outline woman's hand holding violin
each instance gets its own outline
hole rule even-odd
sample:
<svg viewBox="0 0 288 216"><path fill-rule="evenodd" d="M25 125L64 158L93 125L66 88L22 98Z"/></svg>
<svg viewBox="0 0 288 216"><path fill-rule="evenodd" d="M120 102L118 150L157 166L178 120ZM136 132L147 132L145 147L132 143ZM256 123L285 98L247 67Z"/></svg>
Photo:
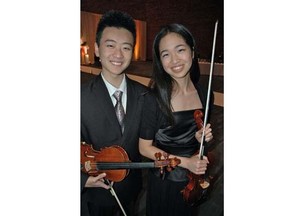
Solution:
<svg viewBox="0 0 288 216"><path fill-rule="evenodd" d="M101 187L105 189L109 189L110 187L110 186L104 183L104 178L106 175L106 173L103 173L99 174L100 175L93 177L95 176L89 176L85 185L85 187Z"/></svg>
<svg viewBox="0 0 288 216"><path fill-rule="evenodd" d="M208 123L206 126L205 133L205 142L208 142L212 140L213 138L212 130L211 126L212 125ZM201 143L201 139L203 131L203 128L202 128L195 133L195 137L199 143Z"/></svg>
<svg viewBox="0 0 288 216"><path fill-rule="evenodd" d="M189 169L189 171L197 175L205 174L206 169L207 171L207 166L209 163L208 158L205 156L203 156L203 160L199 159L199 155L197 154L195 155L194 155L187 160L189 160L187 164L187 169Z"/></svg>

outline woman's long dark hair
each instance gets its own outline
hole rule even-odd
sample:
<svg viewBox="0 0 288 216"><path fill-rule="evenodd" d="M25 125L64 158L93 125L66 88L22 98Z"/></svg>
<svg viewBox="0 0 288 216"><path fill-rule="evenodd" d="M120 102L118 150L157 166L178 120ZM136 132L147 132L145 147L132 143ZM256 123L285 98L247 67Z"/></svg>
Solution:
<svg viewBox="0 0 288 216"><path fill-rule="evenodd" d="M180 24L170 24L163 27L160 31L156 36L154 40L153 47L153 73L152 77L153 81L152 87L155 94L161 110L168 119L169 123L172 124L174 123L172 112L171 100L171 96L173 87L175 81L164 69L161 62L159 50L159 46L161 39L165 36L170 33L175 33L181 36L189 46L192 52L194 50L194 56L192 60L192 65L189 71L191 80L194 84L198 83L200 75L199 65L196 57L196 45L194 39L192 35L187 28Z"/></svg>

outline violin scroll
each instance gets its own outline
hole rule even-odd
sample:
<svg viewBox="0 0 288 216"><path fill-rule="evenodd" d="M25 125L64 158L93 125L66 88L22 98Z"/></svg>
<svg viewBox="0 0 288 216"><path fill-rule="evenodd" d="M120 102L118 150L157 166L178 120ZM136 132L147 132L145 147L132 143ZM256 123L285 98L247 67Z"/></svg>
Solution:
<svg viewBox="0 0 288 216"><path fill-rule="evenodd" d="M201 128L203 128L203 124L204 124L202 119L203 117L203 112L199 110L195 110L194 114L194 118L197 125L197 127L200 131Z"/></svg>

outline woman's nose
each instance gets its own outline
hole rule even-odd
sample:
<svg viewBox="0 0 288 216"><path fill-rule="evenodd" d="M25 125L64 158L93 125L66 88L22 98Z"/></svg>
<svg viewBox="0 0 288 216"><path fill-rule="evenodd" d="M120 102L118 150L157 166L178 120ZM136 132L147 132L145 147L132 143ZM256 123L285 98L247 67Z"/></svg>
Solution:
<svg viewBox="0 0 288 216"><path fill-rule="evenodd" d="M171 62L173 63L178 62L179 58L178 60L178 57L176 53L172 53L171 56Z"/></svg>

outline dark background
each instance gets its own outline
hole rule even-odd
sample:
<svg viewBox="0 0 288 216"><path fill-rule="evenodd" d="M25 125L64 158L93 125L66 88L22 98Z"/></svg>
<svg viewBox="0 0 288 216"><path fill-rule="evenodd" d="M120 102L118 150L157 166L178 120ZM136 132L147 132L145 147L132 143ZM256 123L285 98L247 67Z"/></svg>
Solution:
<svg viewBox="0 0 288 216"><path fill-rule="evenodd" d="M215 62L223 62L223 15L224 9L223 0L142 0L81 0L81 11L90 12L100 14L102 14L111 9L120 10L127 12L135 19L143 21L146 21L147 27L147 53L146 60L152 60L152 46L154 38L157 33L163 25L176 22L184 25L191 31L195 38L198 49L199 58L208 60L211 58L215 21L219 21L218 25L217 40L215 51Z"/></svg>

